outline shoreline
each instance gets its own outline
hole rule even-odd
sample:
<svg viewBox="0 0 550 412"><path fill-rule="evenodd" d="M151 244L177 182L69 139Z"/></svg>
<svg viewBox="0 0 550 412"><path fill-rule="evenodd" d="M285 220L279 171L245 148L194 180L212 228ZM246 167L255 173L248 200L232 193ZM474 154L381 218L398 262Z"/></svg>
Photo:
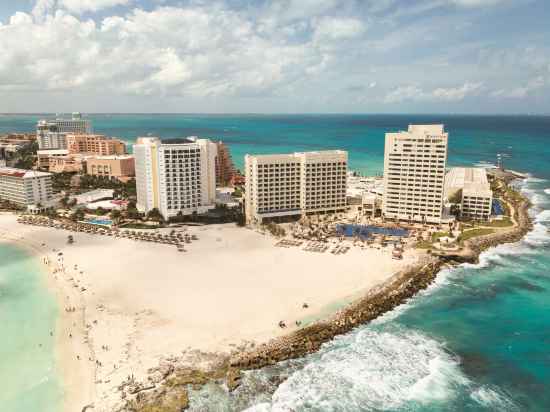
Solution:
<svg viewBox="0 0 550 412"><path fill-rule="evenodd" d="M532 221L528 214L528 210L531 204L529 200L520 194L522 199L519 205L515 205L514 218L517 222L517 226L498 232L470 239L465 242L466 253L441 256L430 256L424 261L395 275L375 290L369 291L367 295L335 314L330 318L311 326L283 337L264 346L251 353L235 356L230 359L230 366L241 369L256 369L273 364L277 362L303 356L317 351L322 343L330 340L336 336L346 333L358 326L369 322L381 315L392 310L422 290L426 289L435 279L439 271L446 266L456 266L463 263L478 263L481 253L491 247L509 243L514 243L522 239L533 227Z"/></svg>
<svg viewBox="0 0 550 412"><path fill-rule="evenodd" d="M48 282L61 292L56 294L59 303L60 317L67 320L58 324L60 370L64 375L66 402L65 410L79 410L93 404L93 410L111 412L121 408L125 410L124 402L157 387L167 374L150 372L157 369L202 368L206 371L236 350L245 350L297 329L296 321L306 324L319 318L353 299L359 291L369 290L389 278L406 265L417 261L418 253L413 250L405 251L403 260L393 260L390 248L352 249L345 255L321 254L294 248L279 248L272 237L231 225L216 225L187 228L188 232L199 239L186 245L186 254L172 246L69 231L18 223L16 215L0 216L0 231L17 246L29 246L40 260L47 253L53 269L57 261L57 254L61 249L66 273L49 274ZM64 312L66 306L78 308L76 312ZM72 245L67 244L68 234L76 238ZM297 269L305 267L310 269L297 276ZM277 326L281 319L286 320L287 328ZM158 272L158 262L163 262L162 270ZM301 307L306 301L310 308ZM72 269L78 263L78 272ZM94 367L95 359L101 364Z"/></svg>
<svg viewBox="0 0 550 412"><path fill-rule="evenodd" d="M36 264L40 271L41 281L55 300L57 307L57 316L53 332L55 341L54 348L54 354L56 370L59 376L60 384L63 395L62 405L63 411L70 412L80 410L82 405L92 400L95 387L93 376L96 368L90 368L76 358L78 352L82 354L82 359L86 359L93 354L91 350L85 343L79 345L78 338L86 336L84 306L80 305L78 312L73 312L73 316L78 314L79 318L77 323L70 314L63 309L68 299L71 303L75 298L74 292L68 287L57 282L58 276L56 269L53 265L52 251L31 240L0 231L0 242L5 243L23 250ZM74 341L67 341L67 331L74 335ZM89 353L84 354L82 349L88 347ZM44 264L46 256L51 264Z"/></svg>
<svg viewBox="0 0 550 412"><path fill-rule="evenodd" d="M80 287L70 287L70 273L51 273L55 269L50 265L46 267L48 287L56 294L60 312L56 329L56 358L59 362L59 370L63 377L64 410L72 411L95 406L94 410L124 411L137 410L150 405L184 408L188 406L187 385L200 386L210 381L225 382L230 391L239 385L241 370L256 369L289 359L301 357L317 351L322 344L376 318L402 304L432 283L441 268L468 262L477 262L481 252L492 246L519 241L533 226L528 214L529 202L523 195L513 214L518 226L465 241L465 253L441 256L422 254L420 259L371 287L340 297L339 302L327 302L315 312L308 312L306 316L314 321L298 329L292 327L289 333L263 331L262 336L272 336L271 340L250 346L245 338L242 345L235 345L231 352L212 350L208 345L190 348L199 354L184 361L187 349L178 358L167 352L168 358L159 358L153 363L151 358L145 358L149 367L146 374L137 374L137 379L125 380L118 386L108 386L111 374L97 377L98 370L89 359L95 360L93 337L104 339L104 335L87 325L96 316L99 309L90 307L88 296L78 292ZM16 246L21 246L40 259L45 253L51 258L51 244L44 247L36 240L0 231L0 236ZM337 311L325 317L324 308L343 301L361 295ZM77 313L62 313L67 297L78 309ZM67 340L66 332L78 328L72 340ZM132 362L137 360L128 358L126 370L132 370ZM79 235L79 245L87 242ZM97 309L95 313L88 313L90 309ZM81 360L74 360L78 353ZM100 324L107 319L101 317ZM113 397L119 399L113 404ZM66 238L66 234L56 237ZM78 282L86 279L81 276Z"/></svg>
<svg viewBox="0 0 550 412"><path fill-rule="evenodd" d="M147 388L139 387L140 396L130 400L118 412L129 410L138 411L145 407L171 407L175 405L184 409L188 406L187 385L201 386L210 381L224 382L230 392L240 385L241 371L257 369L291 359L299 358L318 351L322 344L359 326L365 324L394 309L432 284L442 268L455 267L463 263L478 263L481 253L491 247L519 241L534 227L528 212L531 203L524 195L514 189L520 196L521 202L514 204L513 217L517 225L508 229L464 241L465 253L441 256L429 255L415 265L399 272L378 286L373 288L364 296L328 317L290 333L273 339L250 350L235 351L228 357L220 359L209 371L203 371L184 367L180 369L163 367L156 368L153 372L164 372L159 386Z"/></svg>

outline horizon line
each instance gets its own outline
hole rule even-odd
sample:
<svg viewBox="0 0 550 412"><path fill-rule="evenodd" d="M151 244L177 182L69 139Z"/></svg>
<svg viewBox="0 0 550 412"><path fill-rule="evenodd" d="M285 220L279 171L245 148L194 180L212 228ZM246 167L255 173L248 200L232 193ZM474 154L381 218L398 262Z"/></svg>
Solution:
<svg viewBox="0 0 550 412"><path fill-rule="evenodd" d="M384 116L470 116L474 117L495 116L499 116L546 117L550 116L550 113L455 113L444 112L438 113L406 112L296 112L292 113L286 112L227 112L223 113L213 112L77 112L86 115L192 115L225 116L322 116ZM21 115L50 115L73 114L72 110L65 112L0 112L0 116Z"/></svg>

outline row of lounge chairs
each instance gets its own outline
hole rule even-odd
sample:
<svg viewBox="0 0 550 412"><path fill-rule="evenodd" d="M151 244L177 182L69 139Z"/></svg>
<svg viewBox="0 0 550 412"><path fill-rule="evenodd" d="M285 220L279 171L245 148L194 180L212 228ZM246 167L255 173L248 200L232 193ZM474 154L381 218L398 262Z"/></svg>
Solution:
<svg viewBox="0 0 550 412"><path fill-rule="evenodd" d="M344 254L348 252L350 248L349 246L344 246L338 245L331 250L331 253L336 255L337 254Z"/></svg>
<svg viewBox="0 0 550 412"><path fill-rule="evenodd" d="M307 243L303 250L311 252L315 252L322 253L326 252L329 248L329 247L326 243L312 241Z"/></svg>
<svg viewBox="0 0 550 412"><path fill-rule="evenodd" d="M288 239L283 239L281 240L275 244L275 246L282 247L298 247L302 245L303 243L303 241L292 240Z"/></svg>
<svg viewBox="0 0 550 412"><path fill-rule="evenodd" d="M179 251L185 251L184 247L184 243L191 243L191 240L198 240L197 235L192 235L179 233L167 234L155 233L140 231L114 229L82 222L58 222L49 218L41 216L21 216L18 220L19 223L65 230L90 234L96 234L106 236L111 236L117 238L124 238L136 241L144 241L157 243L177 246Z"/></svg>

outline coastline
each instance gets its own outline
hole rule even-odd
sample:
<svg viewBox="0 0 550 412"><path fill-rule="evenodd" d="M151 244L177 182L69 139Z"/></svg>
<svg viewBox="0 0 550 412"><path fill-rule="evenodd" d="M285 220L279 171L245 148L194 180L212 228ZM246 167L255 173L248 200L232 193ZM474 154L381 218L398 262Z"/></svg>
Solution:
<svg viewBox="0 0 550 412"><path fill-rule="evenodd" d="M82 405L92 401L95 383L93 378L95 374L95 368L77 359L77 352L84 360L93 355L90 348L84 341L80 342L78 338L86 339L86 334L83 305L79 305L79 310L71 314L63 309L67 303L76 301L74 292L70 287L66 287L60 282L56 282L55 266L44 264L45 256L53 262L56 256L49 250L38 242L0 230L0 242L4 242L25 251L36 262L36 266L40 268L40 275L45 286L54 298L58 307L58 314L55 324L54 336L55 340L55 362L60 381L63 394L63 410L67 412L79 411ZM67 331L74 335L74 339L67 340ZM78 315L78 322L73 318Z"/></svg>
<svg viewBox="0 0 550 412"><path fill-rule="evenodd" d="M299 328L294 322L306 322L325 316L329 309L346 304L360 291L370 290L392 276L406 265L416 262L418 254L413 250L406 250L403 261L392 259L391 248L351 249L345 255L321 254L294 248L274 247L275 241L272 237L231 225L213 225L206 227L189 227L188 231L199 239L186 245L184 254L172 246L56 229L18 223L15 215L0 216L0 229L9 240L21 246L28 245L40 260L47 251L54 271L57 254L62 251L65 272L50 273L48 280L57 293L62 321L58 326L60 366L65 382L73 385L65 386L67 410L79 410L93 403L93 410L111 412L124 407L125 400L144 395L152 388L158 388L166 375L157 369L200 368L207 371L234 352L250 348ZM69 246L66 239L71 233L76 241ZM287 322L287 328L277 326L281 318ZM76 307L76 312L65 312L65 307ZM298 268L309 268L296 276ZM162 271L158 271L158 262L163 262ZM306 301L310 308L301 307Z"/></svg>
<svg viewBox="0 0 550 412"><path fill-rule="evenodd" d="M89 325L99 314L90 303L80 291L70 273L55 272L55 266L49 265L48 286L55 292L59 305L59 323L56 328L59 365L66 395L64 409L68 411L80 410L87 405L95 405L94 410L139 410L147 405L168 405L182 407L187 405L187 384L202 385L210 381L225 381L230 390L238 386L242 370L256 369L285 360L300 357L316 351L326 342L378 317L403 303L433 282L441 268L466 262L476 262L481 252L492 246L518 241L530 230L532 224L527 213L529 202L524 196L513 212L517 226L493 234L482 236L466 241L466 253L458 255L434 256L425 254L421 260L398 271L373 287L362 289L367 291L364 295L326 318L284 334L281 330L267 343L265 337L274 336L272 331L264 331L254 345L236 345L231 352L219 351L217 346L192 347L191 349L208 351L185 361L170 354L168 359L153 357L127 359L131 371L133 362L139 359L147 373L136 373L136 377L115 389L111 384L112 379L116 382L112 372L97 376L98 370L95 366L94 339L104 338L105 330L97 332L97 327ZM35 239L3 232L0 236L28 250L39 259L47 253L52 263L56 257L52 252L50 243L46 248ZM64 247L67 232L58 232L53 246ZM101 317L100 322L107 328L118 327L121 323L112 323L110 327L107 319ZM64 312L67 302L76 307L77 312ZM83 235L78 235L78 245L87 245ZM67 338L67 333L74 333L74 338ZM22 234L35 233L31 228ZM80 275L76 282L84 281L84 277ZM129 342L129 351L135 343ZM133 329L132 333L139 333L139 329ZM133 321L140 321L139 315ZM339 297L345 299L350 294ZM73 276L78 276L75 270Z"/></svg>
<svg viewBox="0 0 550 412"><path fill-rule="evenodd" d="M349 332L358 326L367 323L392 310L432 284L441 269L466 263L478 263L481 253L491 247L519 241L534 227L528 212L531 203L524 195L516 191L520 196L520 201L514 205L513 219L517 223L512 228L466 240L464 253L441 256L426 255L418 264L398 272L385 282L369 291L366 295L345 307L331 316L283 336L277 337L252 349L245 349L233 352L229 357L220 359L207 371L184 367L180 369L161 367L154 370L155 374L162 370L163 375L160 381L160 388L140 388L139 390L153 389L146 392L141 392L139 397L129 400L119 412L129 410L136 411L149 407L159 407L163 410L168 410L175 405L184 409L188 406L187 385L200 386L210 381L224 382L230 392L240 385L241 371L257 369L291 359L299 358L318 351L322 344L331 340L335 337ZM516 174L515 178L524 178Z"/></svg>

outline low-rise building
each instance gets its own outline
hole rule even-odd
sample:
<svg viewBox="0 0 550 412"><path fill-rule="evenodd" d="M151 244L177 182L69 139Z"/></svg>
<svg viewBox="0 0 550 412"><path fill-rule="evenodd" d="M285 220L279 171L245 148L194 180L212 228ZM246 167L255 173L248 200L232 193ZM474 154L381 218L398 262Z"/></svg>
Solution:
<svg viewBox="0 0 550 412"><path fill-rule="evenodd" d="M482 220L488 220L491 214L492 198L492 192L487 178L487 174L485 168L471 168L457 167L449 170L445 177L445 197L452 203L460 204L460 216L467 219Z"/></svg>
<svg viewBox="0 0 550 412"><path fill-rule="evenodd" d="M245 155L245 212L247 224L261 223L263 219L297 215L344 211L346 206L347 152L338 150L272 155Z"/></svg>
<svg viewBox="0 0 550 412"><path fill-rule="evenodd" d="M87 160L86 173L90 175L123 181L127 181L135 176L135 160L133 156L127 155L120 156L114 155L112 156L98 156L92 157Z"/></svg>
<svg viewBox="0 0 550 412"><path fill-rule="evenodd" d="M102 156L119 155L126 154L126 145L123 141L102 135L90 134L67 134L67 148L71 154L81 153L98 155Z"/></svg>
<svg viewBox="0 0 550 412"><path fill-rule="evenodd" d="M98 201L108 199L112 199L114 194L114 189L96 189L91 191L76 195L71 198L75 200L77 205L82 205Z"/></svg>
<svg viewBox="0 0 550 412"><path fill-rule="evenodd" d="M85 168L86 156L75 154L68 154L70 155L58 156L51 156L49 159L48 171L52 173L67 173L82 172Z"/></svg>
<svg viewBox="0 0 550 412"><path fill-rule="evenodd" d="M4 167L0 169L0 200L8 201L14 204L27 207L33 205L46 205L51 201L52 195L51 174L43 172L30 170Z"/></svg>
<svg viewBox="0 0 550 412"><path fill-rule="evenodd" d="M49 170L50 164L50 159L54 157L60 157L67 156L69 153L67 149L47 149L43 150L37 150L37 165L38 169L45 170Z"/></svg>

